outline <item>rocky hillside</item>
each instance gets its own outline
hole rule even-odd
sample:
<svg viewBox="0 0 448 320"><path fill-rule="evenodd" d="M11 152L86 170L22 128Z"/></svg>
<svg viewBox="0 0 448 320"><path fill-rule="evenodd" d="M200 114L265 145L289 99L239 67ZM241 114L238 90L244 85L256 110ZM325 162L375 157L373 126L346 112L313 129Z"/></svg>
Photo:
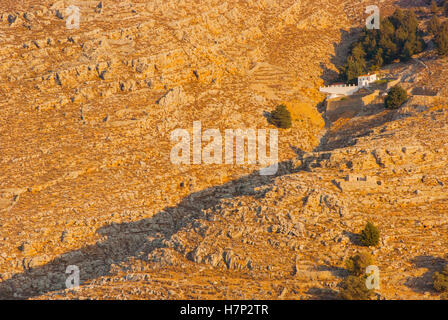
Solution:
<svg viewBox="0 0 448 320"><path fill-rule="evenodd" d="M0 3L0 81L0 151L0 298L28 298L173 299L188 298L241 299L310 299L336 297L340 280L346 275L343 261L360 249L357 234L367 221L373 221L380 229L383 243L373 253L381 271L381 296L388 299L419 298L439 298L430 286L431 274L446 262L448 189L446 142L448 112L442 86L448 75L447 61L429 54L383 71L400 77L407 90L427 85L429 79L438 96L415 95L398 111L386 111L378 106L361 110L358 114L329 123L320 105L325 97L318 92L319 86L334 79L348 47L365 18L369 1L331 0L302 1L286 0L116 1L7 1ZM192 129L193 121L202 121L202 128L233 129L243 128L274 129L266 120L266 114L283 102L293 114L293 128L279 131L279 170L277 176L259 176L257 165L174 165L170 160L170 133L177 128ZM77 291L64 290L69 264L80 268L81 286ZM81 15L79 29L66 29L67 6L78 5ZM393 0L380 2L385 13L392 11L397 5Z"/></svg>

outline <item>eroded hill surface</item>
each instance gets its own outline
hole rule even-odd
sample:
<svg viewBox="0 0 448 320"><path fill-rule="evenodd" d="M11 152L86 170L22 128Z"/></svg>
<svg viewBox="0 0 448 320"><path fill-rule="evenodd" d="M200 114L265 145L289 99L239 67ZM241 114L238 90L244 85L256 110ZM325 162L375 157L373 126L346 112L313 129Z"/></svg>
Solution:
<svg viewBox="0 0 448 320"><path fill-rule="evenodd" d="M415 98L399 111L365 110L354 116L327 123L316 106L325 99L318 91L320 85L335 78L335 65L341 62L353 36L351 28L362 25L368 1L319 0L315 1L212 1L39 1L2 1L0 31L1 50L0 175L0 298L53 298L146 299L213 298L222 299L335 298L338 283L345 274L342 261L359 250L356 234L369 219L382 231L382 244L374 253L381 271L381 294L386 298L438 298L429 285L432 272L444 263L447 244L447 147L446 142L448 110L436 99ZM279 175L260 177L257 165L174 165L170 160L170 133L177 128L191 129L194 121L201 121L203 129L275 128L267 123L265 114L284 102L293 113L293 128L279 131ZM446 61L442 59L422 65L416 61L391 71L410 86L425 84L428 76L441 87L446 76ZM79 266L82 284L78 291L64 290L68 265ZM76 4L81 10L80 29L68 30L65 24L65 7ZM385 13L394 9L394 1L382 1Z"/></svg>

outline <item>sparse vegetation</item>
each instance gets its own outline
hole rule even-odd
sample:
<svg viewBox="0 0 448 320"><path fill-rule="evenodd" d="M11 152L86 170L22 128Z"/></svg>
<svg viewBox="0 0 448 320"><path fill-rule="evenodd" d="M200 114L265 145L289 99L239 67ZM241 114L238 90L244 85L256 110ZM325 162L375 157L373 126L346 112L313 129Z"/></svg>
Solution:
<svg viewBox="0 0 448 320"><path fill-rule="evenodd" d="M366 285L365 281L365 277L362 277L350 275L342 281L340 295L342 299L347 300L370 300L373 294L373 290L369 290Z"/></svg>
<svg viewBox="0 0 448 320"><path fill-rule="evenodd" d="M292 122L291 115L289 111L286 107L285 105L280 105L276 107L276 108L271 114L269 121L272 124L278 127L279 128L286 129L291 127L292 126Z"/></svg>
<svg viewBox="0 0 448 320"><path fill-rule="evenodd" d="M396 109L403 105L404 102L408 99L408 95L406 91L400 86L398 85L391 88L386 98L385 99L385 107L389 109Z"/></svg>
<svg viewBox="0 0 448 320"><path fill-rule="evenodd" d="M358 41L353 44L346 63L342 68L340 73L342 79L350 83L354 83L358 76L367 72L377 70L384 65L392 62L397 59L402 61L406 61L410 59L412 55L422 52L425 46L423 41L422 32L418 27L419 22L413 11L409 10L405 11L398 9L393 15L383 20L379 30L369 30L365 27Z"/></svg>
<svg viewBox="0 0 448 320"><path fill-rule="evenodd" d="M380 233L377 227L370 222L368 222L365 227L361 232L360 237L361 244L364 246L373 246L375 247L379 245L380 237Z"/></svg>
<svg viewBox="0 0 448 320"><path fill-rule="evenodd" d="M353 275L359 276L365 274L365 271L368 266L374 264L374 260L372 256L368 253L361 253L357 255L349 258L345 263L347 270Z"/></svg>
<svg viewBox="0 0 448 320"><path fill-rule="evenodd" d="M433 285L435 289L439 292L445 293L446 296L448 293L448 265L446 265L444 269L440 272L436 272L433 277Z"/></svg>

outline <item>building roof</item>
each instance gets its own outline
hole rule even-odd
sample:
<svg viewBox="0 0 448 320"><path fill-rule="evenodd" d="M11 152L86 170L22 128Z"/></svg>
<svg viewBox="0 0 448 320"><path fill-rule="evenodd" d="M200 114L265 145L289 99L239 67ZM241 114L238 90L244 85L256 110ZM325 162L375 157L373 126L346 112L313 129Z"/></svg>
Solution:
<svg viewBox="0 0 448 320"><path fill-rule="evenodd" d="M361 75L357 78L361 77L365 77L368 76L368 77L376 75L377 74L364 74L366 75Z"/></svg>

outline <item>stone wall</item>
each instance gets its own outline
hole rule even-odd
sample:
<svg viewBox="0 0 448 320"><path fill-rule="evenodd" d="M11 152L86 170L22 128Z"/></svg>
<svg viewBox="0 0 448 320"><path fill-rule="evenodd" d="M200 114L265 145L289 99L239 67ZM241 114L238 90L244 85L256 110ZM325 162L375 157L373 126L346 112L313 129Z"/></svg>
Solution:
<svg viewBox="0 0 448 320"><path fill-rule="evenodd" d="M320 88L320 92L321 92L333 95L351 95L358 91L360 87L353 85L349 86L345 85L339 85L334 86L324 87Z"/></svg>

